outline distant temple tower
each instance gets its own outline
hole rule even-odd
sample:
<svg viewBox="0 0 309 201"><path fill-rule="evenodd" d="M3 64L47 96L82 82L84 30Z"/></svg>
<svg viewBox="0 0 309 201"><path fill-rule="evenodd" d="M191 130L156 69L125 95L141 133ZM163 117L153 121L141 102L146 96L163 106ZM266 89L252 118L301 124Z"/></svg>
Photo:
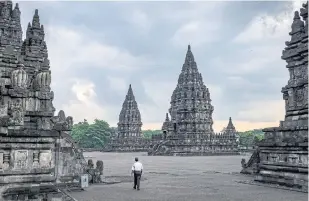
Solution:
<svg viewBox="0 0 309 201"><path fill-rule="evenodd" d="M132 88L130 83L129 88L127 94L123 103L121 111L119 115L118 132L118 138L140 138L142 137L141 126L142 128L141 116L137 103L134 96Z"/></svg>
<svg viewBox="0 0 309 201"><path fill-rule="evenodd" d="M148 153L150 155L181 155L185 156L202 155L230 155L239 154L236 130L230 118L227 128L223 133L215 134L213 130L213 121L212 116L214 108L211 103L210 92L203 82L202 76L199 72L189 44L184 63L178 79L178 83L172 95L170 104L169 115L167 112L162 128L163 134L152 135L152 146Z"/></svg>
<svg viewBox="0 0 309 201"><path fill-rule="evenodd" d="M204 85L201 73L199 73L194 57L192 53L190 45L189 45L181 72L178 79L178 83L172 95L171 100L171 106L169 111L171 118L168 131L172 131L173 135L182 135L189 132L194 134L201 133L205 133L203 134L214 132L212 127L213 123L212 115L214 107L211 104L210 94L208 88Z"/></svg>
<svg viewBox="0 0 309 201"><path fill-rule="evenodd" d="M109 151L120 152L143 152L148 151L149 141L143 138L141 127L142 127L141 115L132 89L131 84L130 85L127 94L123 103L121 111L119 115L119 120L116 135L111 141L110 143L106 145L105 149Z"/></svg>
<svg viewBox="0 0 309 201"><path fill-rule="evenodd" d="M229 133L236 133L237 132L233 124L232 119L230 116L229 121L227 126L224 130L224 132Z"/></svg>

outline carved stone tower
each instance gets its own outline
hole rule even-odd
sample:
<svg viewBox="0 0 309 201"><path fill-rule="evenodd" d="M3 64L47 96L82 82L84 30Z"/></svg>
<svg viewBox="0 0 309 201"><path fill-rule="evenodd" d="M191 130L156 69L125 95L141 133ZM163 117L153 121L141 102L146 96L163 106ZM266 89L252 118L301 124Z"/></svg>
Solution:
<svg viewBox="0 0 309 201"><path fill-rule="evenodd" d="M230 133L236 133L237 132L233 124L232 119L230 116L229 121L227 127L225 128L225 132Z"/></svg>
<svg viewBox="0 0 309 201"><path fill-rule="evenodd" d="M214 108L211 103L210 94L208 89L203 82L202 76L199 72L190 45L189 44L184 63L178 79L178 83L172 95L170 104L172 105L169 110L170 116L167 112L165 120L162 126L162 134L152 135L152 146L147 153L150 155L191 156L195 155L239 155L238 146L236 134L236 130L232 122L231 117L227 129L224 133L215 134L212 127L213 123L212 115Z"/></svg>
<svg viewBox="0 0 309 201"><path fill-rule="evenodd" d="M10 1L1 1L0 4L0 16L1 14L0 21L0 47L3 48L7 45L12 45L15 49L19 50L21 48L22 40L22 31L20 17L21 13L19 9L19 5L17 3L14 8L13 10L13 3Z"/></svg>
<svg viewBox="0 0 309 201"><path fill-rule="evenodd" d="M141 116L137 103L134 96L132 88L130 83L130 85L127 94L123 103L121 111L119 116L118 131L118 138L140 138L142 137L141 126L142 128Z"/></svg>
<svg viewBox="0 0 309 201"><path fill-rule="evenodd" d="M210 94L208 88L204 85L201 73L199 73L190 45L189 45L181 72L178 79L178 83L172 95L171 100L171 106L169 110L171 117L171 123L173 135L182 135L188 133L199 133L204 134L214 132L212 127L213 123L212 115L214 107L211 104Z"/></svg>
<svg viewBox="0 0 309 201"><path fill-rule="evenodd" d="M283 98L285 101L285 120L280 122L279 127L269 128L263 130L265 133L265 138L262 142L258 144L258 148L252 156L248 163L243 165L243 172L250 172L252 168L259 167L254 171L258 173L256 180L260 181L280 184L297 187L307 191L308 187L308 1L299 12L295 11L294 17L290 32L291 40L286 43L286 47L283 51L282 55L282 59L286 61L289 74L289 79L287 85L282 88ZM299 17L302 16L303 20Z"/></svg>
<svg viewBox="0 0 309 201"><path fill-rule="evenodd" d="M70 134L73 123L72 117L66 117L62 110L54 117L55 109L53 103L54 94L50 87L51 81L51 75L46 44L44 40L44 29L40 24L38 10L36 10L31 25L29 22L26 38L24 42L21 41L22 35L20 21L20 13L18 3L12 11L12 1L0 1L0 8L0 99L0 200L32 200L41 201L62 200L63 196L59 187L66 178L65 185L79 183L78 181L74 183L73 179L78 178L79 174L83 173L82 160L77 160L77 150L72 145Z"/></svg>

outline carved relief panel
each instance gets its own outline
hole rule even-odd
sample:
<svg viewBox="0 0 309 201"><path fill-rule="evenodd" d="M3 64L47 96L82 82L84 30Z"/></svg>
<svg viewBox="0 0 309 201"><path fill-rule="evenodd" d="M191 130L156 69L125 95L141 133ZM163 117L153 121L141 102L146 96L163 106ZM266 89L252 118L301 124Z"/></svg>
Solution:
<svg viewBox="0 0 309 201"><path fill-rule="evenodd" d="M40 152L39 157L39 163L41 168L50 168L52 164L51 165L52 161L52 154L50 150L46 150L48 151L44 151Z"/></svg>
<svg viewBox="0 0 309 201"><path fill-rule="evenodd" d="M26 150L16 150L14 154L15 158L14 156L14 169L26 169L28 165L28 151Z"/></svg>
<svg viewBox="0 0 309 201"><path fill-rule="evenodd" d="M304 88L300 88L302 89L297 89L295 92L295 96L296 106L299 107L303 106L304 104L305 96L304 98L305 93L304 92Z"/></svg>

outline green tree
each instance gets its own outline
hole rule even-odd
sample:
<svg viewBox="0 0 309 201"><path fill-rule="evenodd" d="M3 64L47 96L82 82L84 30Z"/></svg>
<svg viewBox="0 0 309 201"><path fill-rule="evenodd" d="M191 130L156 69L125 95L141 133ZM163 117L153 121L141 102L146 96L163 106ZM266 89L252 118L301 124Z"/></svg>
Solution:
<svg viewBox="0 0 309 201"><path fill-rule="evenodd" d="M85 120L76 124L73 125L73 128L71 134L74 140L78 142L79 146L83 148L101 148L107 143L110 138L111 133L111 129L109 125L106 121L97 119L96 120L95 118L94 123L90 124Z"/></svg>
<svg viewBox="0 0 309 201"><path fill-rule="evenodd" d="M262 130L260 129L253 129L255 130L251 130L243 132L239 132L239 137L240 145L248 148L254 146L255 144L256 143L260 141L264 138L264 134Z"/></svg>
<svg viewBox="0 0 309 201"><path fill-rule="evenodd" d="M144 138L149 139L153 136L151 135L158 134L162 133L162 131L160 130L151 130L147 129L149 130L144 130L142 131Z"/></svg>

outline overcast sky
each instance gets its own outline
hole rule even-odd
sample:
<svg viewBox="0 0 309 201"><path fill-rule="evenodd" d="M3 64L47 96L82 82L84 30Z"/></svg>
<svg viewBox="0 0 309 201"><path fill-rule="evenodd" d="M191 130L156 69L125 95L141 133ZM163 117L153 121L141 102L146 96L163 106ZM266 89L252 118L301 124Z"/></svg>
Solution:
<svg viewBox="0 0 309 201"><path fill-rule="evenodd" d="M91 121L96 118L106 120L111 126L115 126L129 85L131 83L141 113L144 129L155 129L160 128L170 105L170 100L183 64L188 44L190 44L205 84L209 89L214 109L214 130L219 131L228 123L228 118L232 117L235 126L240 131L279 125L279 121L284 119L284 103L280 89L287 84L288 71L285 67L285 61L281 60L281 54L289 37L289 33L294 11L300 8L301 2L215 2L19 2L22 15L22 24L24 32L34 13L34 9L38 8L41 21L44 25L52 73L52 88L55 93L54 107L65 111L66 115L73 116L75 123L84 119Z"/></svg>

